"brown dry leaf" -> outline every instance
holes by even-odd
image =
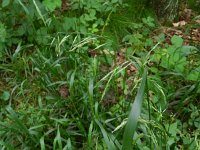
[[[127,71],[128,76],[130,76],[136,73],[137,69],[132,63],[128,68]]]
[[[178,27],[179,26],[179,22],[175,23],[172,23],[174,27]]]
[[[118,51],[116,58],[117,56],[116,61],[116,65],[121,65],[126,62],[126,58],[125,55],[126,49],[124,48],[125,49],[120,49],[119,53]],[[136,72],[137,71],[136,67],[132,64],[131,65],[127,67],[127,73],[129,76]]]
[[[172,23],[174,27],[181,27],[187,24],[187,22],[183,20],[181,21],[180,21],[176,23]]]
[[[116,96],[114,92],[112,91],[108,91],[108,92],[105,96],[103,100],[103,105],[106,106],[112,106],[116,104],[117,104],[118,101]]]
[[[105,49],[101,51],[95,50],[89,50],[89,54],[93,57],[95,57],[99,55],[113,55],[116,53],[114,51],[110,51],[106,49]]]
[[[137,70],[135,66],[134,65],[130,65],[130,71],[131,71],[133,72]]]
[[[64,98],[67,98],[69,95],[69,91],[67,87],[66,86],[62,86],[61,88],[60,86],[59,92],[60,96]]]
[[[69,5],[69,4],[68,0],[62,0],[61,9],[61,11],[64,11],[68,9]]]
[[[116,64],[118,65],[121,65],[122,64],[126,61],[123,53],[122,52],[118,52],[117,55],[117,56],[116,62],[117,60]]]
[[[200,24],[200,18],[199,18],[194,21],[199,24]]]
[[[182,20],[184,21],[180,21],[180,25],[181,27],[187,24],[186,21]]]
[[[190,19],[192,16],[192,10],[190,9],[186,9],[188,8],[184,9],[184,13],[185,13],[186,20],[190,20]]]
[[[89,50],[89,52],[88,52],[91,57],[95,57],[100,54],[99,53],[99,52],[94,50]]]

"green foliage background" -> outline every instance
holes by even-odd
[[[180,1],[161,2],[157,8],[158,1],[102,0],[81,0],[65,1],[57,0],[53,1],[47,0],[0,0],[0,106],[0,149],[39,149],[43,150],[48,149],[60,150],[65,149],[111,149],[150,149],[198,149],[200,144],[199,131],[200,122],[199,111],[200,81],[200,74],[199,45],[184,45],[184,40],[175,34],[170,40],[170,44],[166,42],[165,34],[154,34],[154,30],[159,28],[158,21],[160,17],[174,19],[173,15],[166,16],[167,12],[177,12]],[[158,16],[158,12],[168,7],[162,16]],[[117,62],[123,52],[124,63]],[[131,65],[137,71],[129,75]],[[195,1],[188,1],[189,6]],[[129,134],[132,125],[134,127]]]

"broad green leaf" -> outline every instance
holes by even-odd
[[[67,32],[71,29],[75,30],[76,24],[76,22],[77,18],[65,17],[63,18],[64,22],[63,25],[63,29]]]
[[[43,45],[48,44],[49,40],[49,37],[47,29],[48,28],[42,27],[36,31],[36,37],[35,38],[39,45],[40,44],[45,44]]]
[[[192,46],[184,45],[186,46],[182,46],[181,49],[182,56],[183,55],[185,56],[191,54],[193,50],[194,51],[198,50],[196,47]]]
[[[61,7],[61,5],[62,1],[60,0],[44,0],[43,3],[50,11],[54,11],[56,8]]]
[[[9,100],[10,96],[10,93],[8,91],[4,91],[2,95],[1,94],[0,99],[4,100],[5,101]]]
[[[192,70],[186,77],[187,80],[198,81],[200,81],[200,67],[197,68]]]
[[[132,141],[133,143],[133,137],[137,126],[138,120],[139,117],[142,109],[142,103],[144,98],[146,82],[147,78],[147,71],[145,68],[145,70],[142,77],[142,81],[137,93],[134,103],[133,103],[131,111],[128,118],[127,125],[126,125],[123,137],[123,143],[122,150],[132,150],[133,148]]]
[[[175,140],[174,137],[170,137],[167,142],[167,143],[169,146],[173,144],[174,142],[175,144]]]
[[[177,123],[177,122],[170,124],[169,127],[168,131],[172,136],[176,136],[177,132],[178,132]]]
[[[183,43],[183,39],[180,37],[176,35],[174,35],[171,39],[172,44],[176,46],[177,47],[181,47]]]
[[[149,17],[145,18],[142,18],[143,23],[147,24],[149,27],[155,27],[154,20],[153,18]]]
[[[175,62],[174,67],[177,72],[183,73],[185,69],[185,65],[186,66],[188,62],[187,63],[186,57],[182,57],[179,61]]]
[[[2,3],[2,7],[5,7],[9,5],[10,1],[11,0],[3,0]]]
[[[180,54],[177,52],[175,53],[169,58],[172,58],[168,60],[171,62],[177,63],[180,59]]]

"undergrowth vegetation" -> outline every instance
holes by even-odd
[[[173,149],[192,150],[199,149],[200,145],[200,55],[199,17],[197,13],[192,19],[192,23],[180,28],[181,35],[169,32],[160,26],[155,14],[150,7],[145,5],[146,1],[138,2],[134,4],[130,1],[114,0],[57,0],[53,1],[45,0],[41,1],[37,0],[2,0],[0,7],[0,128],[0,149],[5,150],[31,149],[52,150],[69,150],[80,149],[115,150],[119,149],[126,150],[137,149],[141,150],[162,149],[169,150]],[[190,30],[195,31],[192,35],[188,34]],[[173,31],[179,31],[171,27]]]

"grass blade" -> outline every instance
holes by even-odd
[[[2,141],[0,141],[0,149],[4,150],[2,149],[7,148],[9,150],[16,150],[13,146],[8,143],[6,143]],[[1,146],[2,144],[3,148]]]
[[[40,140],[40,144],[41,150],[45,150],[45,146],[44,137],[43,135]]]
[[[142,77],[142,81],[137,93],[135,100],[132,106],[131,111],[128,118],[127,125],[126,125],[123,137],[123,143],[122,150],[132,150],[132,144],[133,138],[137,125],[138,119],[140,115],[142,107],[142,103],[144,98],[145,89],[147,76],[147,71],[145,68],[145,70]]]
[[[93,121],[92,121],[89,127],[88,136],[88,144],[91,149],[92,147],[92,135],[93,125]]]
[[[57,129],[57,134],[54,140],[53,146],[53,150],[58,150],[56,149],[61,150],[62,150],[62,142],[60,132],[59,125]],[[58,148],[56,148],[56,147],[58,143]]]
[[[33,4],[34,4],[37,11],[43,22],[46,27],[46,22],[42,14],[42,13],[37,5],[36,1],[34,0],[33,0]]]
[[[9,113],[10,115],[10,119],[15,122],[15,124],[17,128],[18,129],[22,132],[20,133],[23,133],[27,135],[29,135],[29,131],[25,125],[23,123],[18,117],[17,115],[12,108],[8,106],[6,109]]]
[[[18,0],[19,3],[23,8],[27,15],[29,15],[29,11],[26,7],[21,1],[22,0]]]
[[[112,140],[113,139],[110,139],[106,131],[101,123],[96,119],[95,120],[95,121],[98,125],[101,130],[101,131],[103,135],[104,140],[107,146],[108,150],[116,150],[116,148]]]
[[[72,150],[73,149],[72,146],[70,138],[68,138],[67,143],[67,145],[62,149],[65,150]]]

